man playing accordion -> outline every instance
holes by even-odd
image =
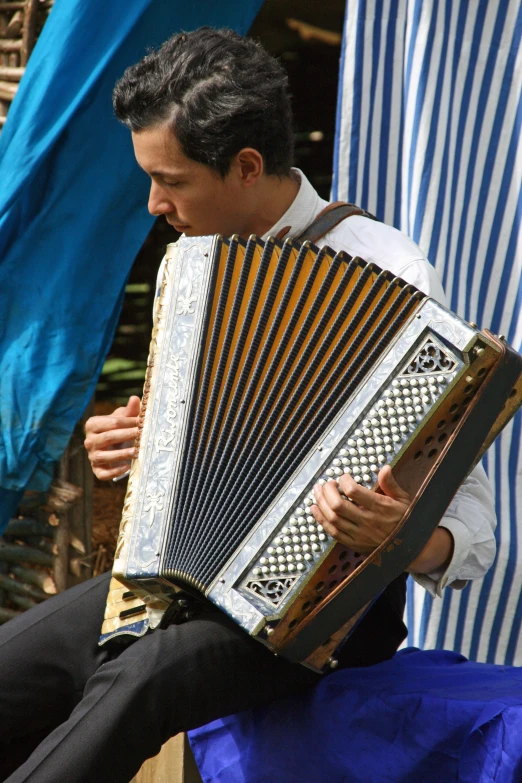
[[[222,716],[258,706],[313,685],[320,675],[272,654],[211,605],[202,604],[187,621],[156,630],[132,642],[97,646],[110,577],[108,573],[56,596],[0,628],[0,773],[10,782],[128,783],[147,757],[155,756],[169,737]],[[285,71],[256,43],[227,30],[202,29],[175,36],[126,71],[114,90],[115,113],[131,131],[137,162],[152,180],[148,208],[185,235],[296,236],[309,226],[326,205],[302,172],[292,167],[293,139],[290,102]],[[468,580],[482,577],[493,561],[495,516],[488,480],[479,465],[464,482],[424,549],[407,571],[433,595],[441,595],[445,587],[462,588]],[[372,552],[398,523],[411,501],[386,466],[379,473],[380,495],[360,486],[347,474],[316,489],[316,502],[310,512],[333,538],[360,552]],[[439,301],[445,300],[435,272],[416,245],[396,229],[357,214],[335,225],[319,242],[388,269]],[[391,657],[407,634],[403,621],[406,573],[384,591],[353,632],[339,654],[339,666],[367,666]],[[85,442],[95,475],[102,480],[116,479],[129,469],[141,401],[133,396],[125,407],[87,421]]]

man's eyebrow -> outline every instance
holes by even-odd
[[[150,176],[169,177],[178,177],[183,175],[183,172],[179,171],[170,170],[156,170],[149,172]]]

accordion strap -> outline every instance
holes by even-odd
[[[374,220],[378,219],[370,213],[355,205],[346,202],[338,201],[326,206],[317,216],[312,223],[294,238],[300,241],[308,241],[315,243],[323,236],[331,230],[342,221],[349,217],[356,215],[367,217]]]

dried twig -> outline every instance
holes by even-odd
[[[293,18],[288,18],[286,21],[287,26],[298,33],[302,40],[317,40],[328,45],[335,46],[339,46],[342,41],[342,35],[338,33],[321,28]]]

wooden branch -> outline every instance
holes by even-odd
[[[3,574],[0,574],[0,589],[4,590],[8,593],[13,593],[31,598],[37,601],[45,600],[48,596],[41,588],[19,581]]]
[[[18,85],[11,82],[0,81],[0,99],[3,100],[12,101],[18,89]]]
[[[47,503],[50,508],[59,513],[63,513],[67,511],[81,499],[83,495],[83,490],[79,487],[61,478],[54,480],[51,486]]]
[[[43,537],[39,536],[28,536],[24,541],[31,547],[33,547],[52,556],[56,556],[58,552],[57,546],[55,542]]]
[[[14,518],[9,521],[3,535],[21,537],[37,535],[45,537],[50,539],[54,539],[55,532],[55,528],[50,525],[31,518]]]
[[[6,576],[9,570],[9,565],[4,561],[0,561],[0,576]],[[0,588],[0,607],[5,605],[6,592]]]
[[[82,555],[86,555],[86,548],[84,544],[79,537],[70,532],[70,540],[69,542],[71,547]]]
[[[53,573],[54,579],[58,592],[64,591],[67,587],[69,544],[69,529],[66,518],[68,516],[64,514],[64,519],[61,520],[61,524],[58,526],[55,540],[57,549],[57,553],[53,563]]]
[[[24,22],[22,38],[21,57],[21,65],[24,66],[26,65],[35,43],[36,39],[36,25],[39,0],[26,0],[24,16]]]
[[[28,563],[50,567],[54,565],[54,560],[52,556],[37,549],[31,547],[12,544],[4,544],[0,546],[0,560],[4,560],[8,562],[23,563]]]
[[[0,623],[4,623],[20,614],[20,612],[9,609],[4,607],[0,607]]]
[[[24,611],[32,608],[38,604],[28,597],[16,594],[12,594],[10,597],[11,602],[20,607]]]
[[[0,66],[0,79],[12,82],[19,82],[25,72],[25,68],[20,67]]]
[[[96,556],[95,564],[93,570],[93,577],[100,575],[106,571],[107,557],[107,551],[106,546],[100,545],[97,551]]]
[[[22,47],[22,39],[4,39],[0,38],[0,52],[17,52],[21,51]]]
[[[46,572],[28,568],[18,565],[12,565],[10,569],[11,573],[22,581],[36,586],[43,590],[47,595],[53,595],[57,593],[56,586],[52,577]]]
[[[22,31],[24,18],[24,14],[20,11],[17,11],[13,16],[9,22],[4,32],[6,37],[18,37]]]
[[[67,554],[71,562],[67,563],[67,585],[69,587],[92,576],[93,559],[91,555],[92,541],[92,492],[93,474],[84,445],[84,426],[86,419],[93,414],[95,406],[91,403],[86,410],[82,418],[75,427],[65,453],[62,458],[59,470],[59,476],[61,480],[61,486],[71,489],[71,501],[67,508],[60,512],[60,527],[65,524],[68,528],[69,538],[69,548]]]
[[[54,559],[53,570],[54,579],[58,592],[66,590],[68,586],[69,558],[70,530],[70,523],[68,510],[75,500],[68,488],[79,489],[67,482],[68,446],[59,464],[59,477],[53,482],[47,504],[59,512],[60,522],[56,530],[55,542],[57,547],[57,554]]]
[[[24,595],[16,595],[16,593],[10,596],[11,603],[15,604],[15,606],[19,606],[24,612],[28,609],[32,609],[33,607],[38,605],[36,602]]]
[[[286,21],[287,26],[298,33],[302,40],[317,40],[328,45],[335,46],[339,46],[342,41],[342,35],[338,33],[321,28],[293,18],[288,18]]]
[[[89,554],[83,557],[71,558],[69,562],[69,569],[72,574],[77,577],[82,578],[84,577],[84,573],[82,572],[82,568],[92,569],[92,561],[97,557],[97,553],[98,552],[94,551]]]

